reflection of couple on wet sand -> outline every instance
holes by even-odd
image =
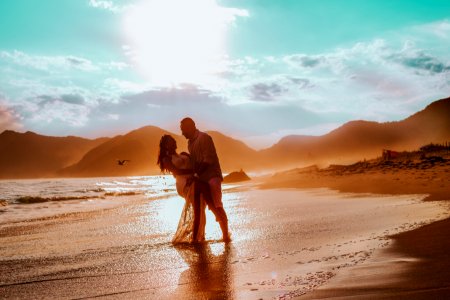
[[[229,243],[217,245],[219,249],[223,246],[223,250],[218,253],[214,253],[208,243],[198,243],[194,244],[181,244],[175,245],[175,248],[189,268],[180,274],[177,291],[175,291],[174,299],[234,299],[233,276],[231,265],[232,249]]]
[[[194,121],[190,118],[186,118],[181,121],[180,126],[183,135],[188,141],[189,154],[184,152],[178,154],[176,150],[177,146],[175,139],[169,135],[164,135],[161,139],[158,160],[158,164],[162,172],[169,171],[176,177],[176,186],[178,194],[185,199],[185,203],[178,226],[177,230],[172,240],[173,244],[186,243],[197,243],[205,240],[205,230],[206,220],[205,207],[207,206],[213,213],[221,228],[224,242],[229,242],[230,238],[228,230],[228,221],[226,213],[223,207],[221,184],[223,178],[217,154],[212,138],[207,134],[198,130],[195,125]]]

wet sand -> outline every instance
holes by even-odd
[[[244,187],[231,190],[224,194],[225,208],[229,215],[233,242],[226,245],[218,240],[221,230],[208,211],[207,243],[195,246],[174,246],[169,242],[175,231],[183,203],[181,198],[173,197],[151,200],[134,197],[119,207],[61,215],[48,218],[0,225],[0,296],[7,298],[55,298],[78,299],[97,297],[117,298],[180,299],[256,299],[307,297],[326,288],[356,268],[363,267],[380,257],[379,253],[394,249],[390,235],[401,241],[403,236],[397,234],[449,217],[448,205],[444,202],[423,202],[424,195],[392,196],[381,196],[370,194],[344,194],[325,189],[300,190],[296,189],[275,189],[261,190]],[[418,256],[414,251],[408,258]]]
[[[422,227],[418,229],[391,236],[394,240],[392,247],[380,252],[363,264],[345,271],[325,285],[300,299],[450,299],[450,255],[448,251],[450,247],[450,219],[446,219]]]
[[[448,251],[450,247],[450,220],[446,219],[441,221],[399,234],[388,236],[392,241],[392,246],[386,249],[375,251],[372,257],[362,264],[347,269],[341,272],[326,284],[299,299],[446,299],[450,299],[450,255]],[[293,170],[276,174],[262,181],[261,188],[297,188],[328,187],[341,192],[370,193],[393,195],[416,194],[423,194],[426,201],[448,205],[450,198],[450,162],[431,164],[424,162],[415,164],[408,161],[397,160],[387,164],[379,161],[367,162],[362,162],[349,166],[341,166],[321,170],[314,167]]]

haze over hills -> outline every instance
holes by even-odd
[[[351,121],[325,135],[319,136],[287,136],[271,147],[258,151],[249,147],[244,143],[215,131],[208,132],[214,140],[224,173],[238,170],[242,168],[247,171],[283,169],[311,164],[327,165],[333,163],[350,163],[365,158],[369,159],[380,155],[382,149],[403,150],[413,150],[425,144],[450,141],[450,97],[434,102],[421,111],[401,121],[382,123],[363,121]],[[0,136],[0,178],[25,178],[58,176],[71,177],[148,175],[160,173],[156,162],[160,139],[163,134],[170,134],[176,139],[179,152],[187,150],[187,142],[184,137],[153,126],[146,126],[116,137],[91,140],[74,137],[48,137],[29,132],[23,134],[10,131],[3,132]],[[117,165],[117,160],[131,160],[122,166]]]
[[[220,161],[222,167],[224,172],[230,172],[242,169],[257,169],[260,163],[259,152],[251,148],[241,141],[232,138],[222,134],[216,131],[206,131],[212,138],[215,144],[216,148]]]
[[[276,157],[278,162],[272,164],[268,167],[282,168],[292,166],[292,164],[313,164],[326,165],[332,163],[350,163],[365,158],[373,158],[381,155],[382,149],[390,149],[399,151],[414,150],[427,143],[441,143],[450,141],[450,97],[433,102],[423,110],[418,112],[402,121],[382,123],[365,121],[351,121],[323,136],[290,136],[282,138],[278,143],[271,147],[260,152],[267,162]]]

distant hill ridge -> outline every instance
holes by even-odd
[[[424,109],[401,121],[381,123],[370,121],[357,120],[348,122],[327,134],[315,137],[294,135],[283,138],[275,145],[262,151],[265,158],[275,157],[279,158],[278,164],[272,167],[285,167],[302,161],[306,164],[316,163],[320,164],[339,163],[347,163],[364,158],[369,158],[379,156],[382,149],[412,150],[431,142],[441,143],[450,140],[450,98],[445,98],[432,103]]]
[[[437,143],[450,141],[450,97],[433,102],[424,109],[401,121],[381,123],[361,120],[349,122],[322,136],[291,135],[284,137],[271,147],[258,151],[251,148],[241,141],[234,139],[216,131],[208,131],[215,143],[223,171],[227,173],[241,169],[247,171],[267,169],[279,169],[302,166],[312,164],[349,163],[359,159],[379,156],[382,149],[411,150],[432,142]],[[86,139],[72,136],[62,137],[43,136],[32,132],[20,133],[8,130],[0,134],[0,178],[27,178],[65,176],[70,177],[147,175],[159,173],[156,161],[160,139],[163,134],[171,134],[176,140],[180,151],[186,151],[187,143],[184,137],[154,126],[146,126],[112,138]],[[116,162],[120,159],[127,159],[131,161],[120,167]]]
[[[83,177],[90,176],[117,176],[140,175],[157,174],[158,171],[156,163],[159,147],[159,141],[162,135],[166,134],[170,134],[176,139],[178,147],[185,150],[186,146],[185,138],[172,134],[167,131],[155,126],[147,126],[134,130],[124,135],[119,135],[96,147],[87,152],[79,162],[58,172],[63,176],[79,176]],[[130,161],[122,166],[118,165],[117,160],[123,160],[124,158]]]
[[[109,138],[100,138],[92,140],[73,136],[61,137],[55,137],[40,135],[30,131],[23,133],[19,133],[9,130],[7,130],[0,134],[0,178],[24,178],[47,177],[56,176],[55,171],[68,166],[77,162],[83,157],[86,152],[95,147],[106,142]]]

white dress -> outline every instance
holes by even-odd
[[[173,244],[185,243],[200,242],[205,240],[205,227],[206,223],[205,202],[202,198],[200,201],[200,219],[197,237],[193,237],[194,217],[194,183],[188,184],[188,178],[192,177],[192,175],[174,175],[176,180],[176,186],[178,194],[185,199],[185,203],[179,222],[177,230],[172,240]],[[186,155],[173,154],[172,157],[172,162],[175,167],[179,169],[190,169],[191,167],[190,158]]]

